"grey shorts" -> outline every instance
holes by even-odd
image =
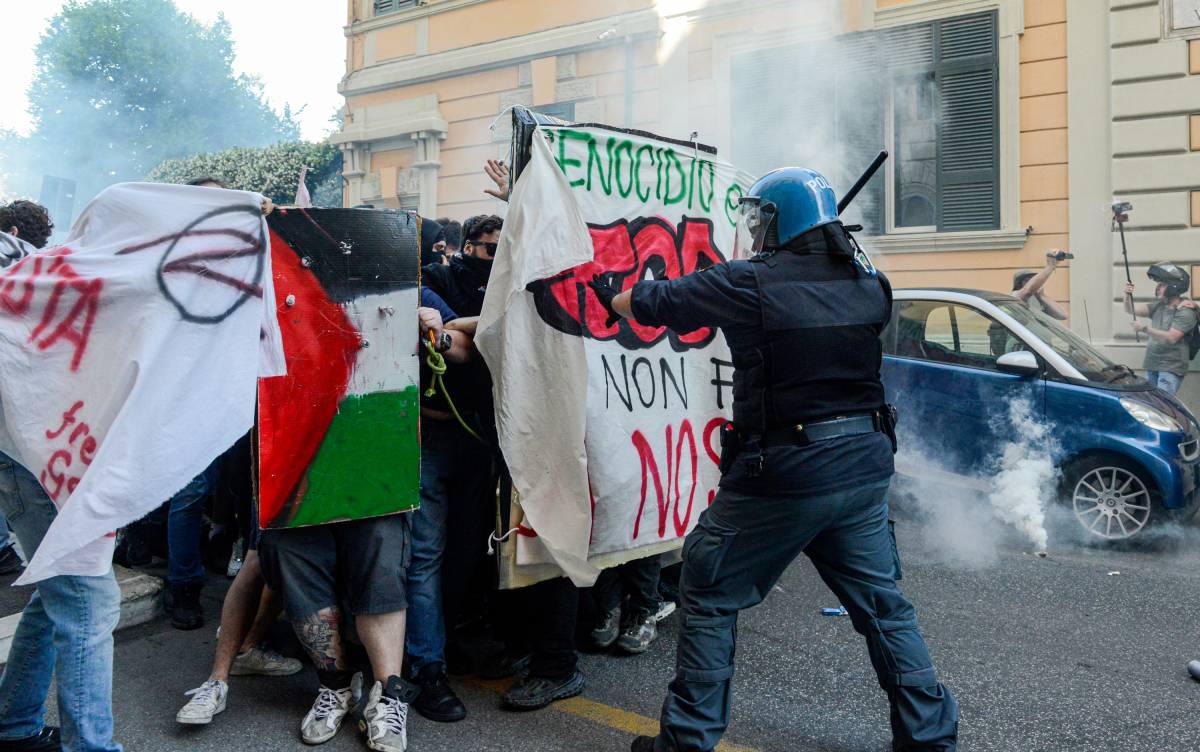
[[[262,532],[258,550],[265,579],[271,588],[282,594],[289,620],[298,621],[327,608],[340,605],[356,615],[386,614],[407,609],[406,581],[411,552],[411,513],[290,529],[271,529]]]

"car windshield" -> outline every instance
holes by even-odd
[[[995,305],[1018,321],[1079,371],[1087,380],[1102,383],[1129,385],[1139,382],[1139,377],[1126,366],[1114,363],[1078,336],[1042,312],[1034,310],[1018,300],[997,300]]]

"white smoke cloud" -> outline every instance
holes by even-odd
[[[998,468],[992,479],[992,491],[988,497],[992,510],[999,519],[1020,531],[1034,546],[1036,551],[1044,552],[1048,544],[1045,512],[1047,501],[1055,497],[1058,473],[1054,459],[1060,452],[1049,425],[1037,419],[1030,400],[1020,398],[1009,405],[1007,420],[1000,419],[998,429],[1011,431],[1014,438],[1003,445]]]
[[[1004,437],[994,462],[966,474],[950,470],[944,458],[949,456],[950,447],[908,425],[901,433],[897,467],[900,476],[894,486],[900,508],[913,510],[920,524],[923,555],[958,568],[974,569],[995,565],[1001,546],[1031,546],[1034,552],[1046,552],[1050,542],[1046,513],[1057,498],[1059,444],[1054,439],[1053,426],[1039,419],[1030,400],[1022,398],[1000,408],[989,424],[997,436]],[[1069,526],[1078,527],[1071,515]]]

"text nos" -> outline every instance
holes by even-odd
[[[674,279],[725,261],[725,257],[714,247],[712,221],[687,217],[676,227],[657,217],[622,220],[606,226],[588,225],[594,248],[594,260],[530,285],[540,317],[549,325],[563,332],[599,340],[614,340],[627,349],[647,348],[666,338],[676,352],[705,346],[715,337],[713,328],[704,327],[682,334],[660,327],[643,325],[631,319],[623,319],[610,326],[607,322],[608,313],[587,284],[595,274],[606,275],[624,291],[644,279]]]
[[[700,482],[701,462],[711,462],[713,467],[719,467],[719,430],[726,420],[720,416],[707,421],[698,437],[690,420],[683,419],[676,430],[674,425],[665,426],[662,444],[657,444],[639,430],[632,432],[631,441],[639,457],[641,472],[641,487],[639,504],[633,530],[633,540],[637,541],[641,533],[641,523],[649,492],[653,488],[657,514],[657,538],[661,539],[667,536],[667,522],[671,522],[675,538],[685,535],[691,525],[696,493]],[[712,504],[716,491],[709,489],[704,508]],[[704,459],[699,455],[703,447]]]

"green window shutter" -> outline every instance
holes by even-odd
[[[937,223],[939,231],[954,231],[998,229],[1000,225],[997,22],[995,12],[939,20],[935,26],[935,73],[940,97],[941,113],[938,130],[938,186]]]
[[[848,189],[884,145],[882,61],[876,34],[857,33],[816,44],[804,43],[748,52],[732,57],[732,163],[757,177],[781,166],[805,166],[822,172],[839,193]],[[884,202],[884,180],[881,173],[865,187],[843,217],[848,224],[861,223],[869,234],[883,232]],[[830,58],[837,60],[832,75],[815,73],[830,68]]]
[[[415,5],[416,0],[374,0],[374,15],[377,16],[393,12]]]
[[[820,166],[813,163],[812,145],[831,143],[829,133],[834,121],[826,98],[828,94],[820,85],[798,84],[800,78],[818,64],[810,50],[812,46],[794,44],[737,54],[731,59],[731,155],[723,155],[739,168],[757,177],[779,167],[801,165],[821,170]]]
[[[835,75],[835,130],[840,153],[837,160],[838,170],[828,176],[839,196],[852,185],[884,146],[885,97],[884,93],[885,77],[880,74],[884,64],[877,34],[863,32],[838,37],[838,69]],[[884,233],[885,193],[885,171],[881,170],[863,189],[842,216],[846,224],[861,224],[868,236]]]

